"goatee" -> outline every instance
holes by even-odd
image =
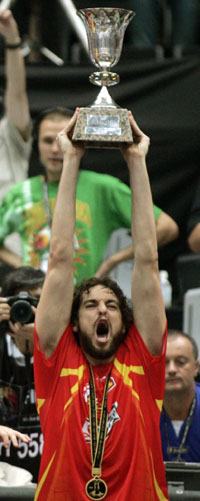
[[[108,359],[114,355],[116,353],[119,346],[123,340],[124,338],[124,333],[120,330],[115,336],[108,347],[98,347],[94,346],[91,339],[83,331],[79,330],[79,341],[82,348],[85,353],[86,353],[97,360],[103,360]]]

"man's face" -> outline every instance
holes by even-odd
[[[197,375],[199,366],[198,361],[195,361],[192,345],[188,339],[181,336],[173,336],[168,338],[167,346],[166,359],[166,366],[165,389],[165,394],[169,395],[171,393],[178,392],[182,392],[189,391],[194,389],[194,379]]]
[[[57,143],[56,138],[59,132],[65,128],[68,124],[70,119],[60,116],[62,117],[46,118],[41,122],[38,133],[38,143],[39,155],[40,161],[44,168],[47,176],[47,180],[51,182],[59,180],[62,170],[63,164],[63,160],[61,152]]]
[[[109,289],[101,285],[98,285],[91,288],[89,292],[84,292],[79,310],[78,322],[73,331],[78,332],[80,344],[88,360],[95,363],[95,361],[108,361],[113,359],[116,351],[124,336],[125,329],[122,321],[122,317],[118,300],[114,293]]]

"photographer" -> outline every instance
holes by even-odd
[[[45,276],[43,272],[28,266],[23,266],[8,273],[5,277],[2,286],[2,297],[0,297],[0,424],[14,428],[23,433],[30,435],[31,439],[30,443],[21,445],[18,450],[7,450],[1,449],[1,460],[9,462],[12,453],[12,464],[28,469],[34,475],[34,481],[37,481],[37,476],[43,441],[35,403],[35,395],[33,373],[33,334],[34,318],[37,305],[41,292]]]

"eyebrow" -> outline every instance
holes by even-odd
[[[98,301],[95,299],[85,299],[84,301],[83,299],[83,304],[91,303],[95,303]]]
[[[117,300],[113,298],[114,299],[109,299],[105,302],[108,303],[113,303],[117,305],[119,305],[119,304],[118,300]]]
[[[97,299],[86,299],[83,301],[83,305],[85,305],[89,303],[95,304],[99,302],[98,301]],[[117,305],[118,306],[119,306],[119,302],[115,299],[110,299],[112,298],[105,300],[105,304],[108,304],[113,303]]]
[[[49,135],[45,135],[41,137],[40,140],[41,141],[48,140],[52,140],[56,139],[56,137]]]
[[[183,355],[179,355],[175,357],[175,360],[181,360],[188,361],[189,359],[189,358]],[[170,359],[171,358],[166,355],[166,361],[169,361]]]

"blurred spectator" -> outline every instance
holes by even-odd
[[[24,62],[20,47],[20,39],[17,25],[10,10],[4,10],[0,8],[0,32],[4,39],[6,56],[5,57],[6,88],[5,97],[5,114],[0,123],[0,202],[9,189],[12,185],[23,180],[27,177],[28,167],[28,163],[31,147],[31,123],[26,88],[26,79]],[[16,254],[20,254],[20,242],[15,234],[15,238],[8,238],[5,243],[6,247],[13,250]],[[17,255],[15,258],[15,265],[19,264]],[[12,264],[7,260],[7,265]]]
[[[12,464],[26,468],[33,473],[36,482],[40,459],[41,451],[43,440],[40,429],[39,419],[36,408],[33,372],[33,340],[34,318],[36,307],[36,303],[40,296],[44,280],[44,274],[41,270],[36,270],[30,267],[22,267],[8,273],[5,277],[2,286],[2,297],[0,297],[0,423],[6,426],[12,427],[23,433],[30,435],[35,445],[33,447],[34,455],[27,446],[24,450],[24,454],[12,453]],[[34,306],[26,300],[22,303],[18,303],[19,299],[17,296],[22,291],[29,294],[34,302]],[[14,299],[12,307],[7,300],[11,297]],[[29,320],[24,316],[30,312]],[[5,460],[9,459],[9,454],[5,454]],[[17,320],[18,314],[21,321]]]
[[[1,222],[0,233],[0,245],[3,245],[5,237],[18,228],[22,240],[23,264],[28,264],[47,271],[52,216],[55,204],[59,181],[63,165],[62,156],[56,141],[57,134],[66,126],[72,114],[67,109],[58,107],[44,111],[38,118],[35,125],[34,136],[34,145],[39,153],[40,161],[43,166],[44,176],[36,176],[14,186],[4,198],[0,211]],[[74,273],[76,281],[95,274],[102,262],[105,249],[109,239],[113,231],[122,227],[130,229],[131,223],[130,219],[131,211],[131,195],[130,188],[115,177],[85,170],[80,170],[77,189],[77,206],[75,238]],[[161,211],[158,207],[154,206],[154,212],[156,221],[158,244],[162,245],[176,238],[178,234],[178,228],[175,222],[166,214]],[[100,271],[107,274],[112,267],[120,262],[133,256],[132,245],[124,255],[120,252],[107,262],[106,269]],[[0,250],[0,257],[7,263],[6,251],[2,246]],[[99,213],[99,207],[103,199],[104,203],[104,212]]]
[[[6,80],[5,105],[5,114],[0,123],[0,146],[1,150],[0,163],[0,201],[10,187],[15,183],[24,180],[27,176],[29,155],[31,146],[30,142],[31,132],[29,108],[26,90],[26,79],[24,62],[20,47],[20,39],[17,25],[12,15],[11,11],[0,9],[0,33],[4,37],[6,56],[5,64]]]
[[[176,53],[179,48],[191,47],[198,43],[199,9],[199,0],[166,0],[166,2],[159,0],[132,0],[132,7],[136,14],[133,26],[132,24],[132,42],[135,47],[142,49],[155,47],[160,37],[160,39],[162,44],[163,33],[160,33],[160,24],[163,25],[163,22],[160,22],[161,16],[161,8],[164,9],[164,16],[167,7],[171,12],[171,39],[170,43]]]
[[[180,331],[173,330],[169,330],[168,335],[166,357],[166,369],[165,392],[163,408],[160,424],[164,461],[173,461],[200,462],[200,430],[199,426],[200,414],[200,384],[195,381],[199,370],[198,349],[194,338]]]

